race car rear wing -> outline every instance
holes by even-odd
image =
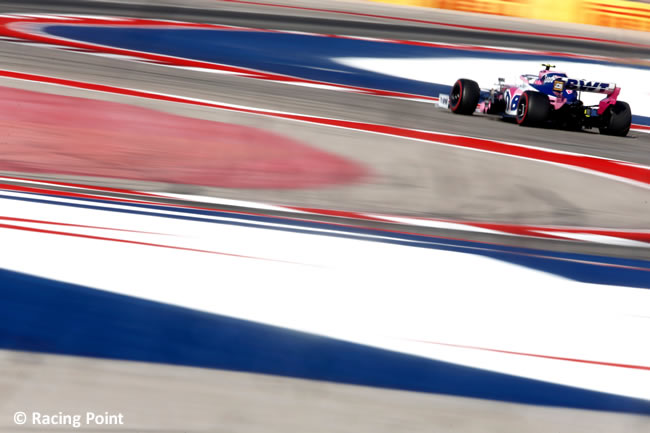
[[[589,92],[606,94],[609,95],[613,94],[617,87],[615,83],[611,83],[594,81],[589,81],[582,79],[579,80],[577,79],[566,78],[561,80],[564,82],[564,88],[568,90],[572,90]]]

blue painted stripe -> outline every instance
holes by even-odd
[[[191,310],[0,269],[0,347],[6,349],[160,363],[240,371],[395,389],[471,397],[502,401],[650,415],[650,402],[565,386],[441,362],[256,323]]]
[[[541,250],[413,234],[390,232],[369,228],[339,226],[322,222],[301,221],[278,217],[239,214],[199,209],[186,209],[161,205],[150,205],[121,203],[125,208],[119,209],[103,206],[101,200],[93,199],[74,199],[79,202],[61,202],[50,200],[39,194],[30,194],[32,198],[0,195],[0,198],[115,212],[218,224],[232,225],[269,230],[352,239],[450,251],[479,255],[543,271],[582,282],[644,288],[650,288],[650,261]],[[180,212],[180,215],[160,214],[157,210]],[[205,216],[214,216],[232,219],[228,221],[205,218]],[[289,227],[273,227],[259,223],[283,224]],[[382,239],[364,237],[365,235],[382,236]],[[313,229],[325,229],[337,233],[315,231]],[[613,267],[609,265],[624,266],[629,268]]]
[[[482,59],[527,60],[541,63],[553,59],[558,61],[567,60],[567,57],[516,53],[483,52],[362,40],[334,38],[300,34],[200,29],[165,29],[103,26],[79,26],[62,24],[47,26],[44,30],[51,35],[91,43],[121,48],[247,68],[325,82],[436,97],[441,93],[449,93],[450,85],[434,84],[385,75],[336,63],[333,59],[343,57],[402,58],[448,58],[452,61],[458,57]],[[604,62],[593,60],[570,58],[571,62],[599,64]],[[635,65],[624,66],[646,70],[650,68]]]
[[[643,116],[637,115],[632,115],[632,123],[642,125],[650,126],[650,117]],[[633,109],[633,107],[630,108]]]

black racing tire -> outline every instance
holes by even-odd
[[[529,91],[525,91],[521,96],[517,105],[516,120],[519,125],[526,126],[531,126],[538,125],[546,121],[549,117],[551,108],[548,96],[545,94],[539,92]]]
[[[626,102],[618,101],[615,104],[608,107],[603,114],[603,125],[599,129],[600,133],[602,134],[622,137],[627,135],[630,129],[632,117],[630,106]]]
[[[475,110],[479,101],[480,95],[480,87],[476,82],[468,79],[460,79],[455,82],[449,97],[449,106],[452,112],[459,114],[471,115]]]

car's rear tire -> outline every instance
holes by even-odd
[[[516,120],[519,125],[528,126],[538,125],[546,121],[549,117],[551,106],[547,95],[539,92],[525,91],[521,96],[517,105]]]
[[[626,136],[630,129],[632,116],[630,106],[626,102],[618,101],[615,104],[608,107],[603,114],[603,125],[599,129],[601,134],[617,136]]]
[[[476,108],[480,98],[480,88],[476,82],[468,79],[458,79],[455,83],[450,94],[449,101],[449,106],[452,112],[459,114],[472,114]]]

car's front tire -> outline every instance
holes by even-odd
[[[615,104],[608,107],[603,114],[603,125],[599,129],[601,134],[617,136],[626,136],[630,129],[632,116],[630,106],[626,102],[618,101]]]
[[[453,113],[470,115],[475,111],[480,98],[480,86],[474,81],[466,79],[458,79],[455,83],[450,94],[449,101],[449,107]]]
[[[528,126],[538,125],[546,121],[549,117],[551,106],[547,95],[539,92],[525,91],[521,96],[517,105],[516,120],[519,125]]]

